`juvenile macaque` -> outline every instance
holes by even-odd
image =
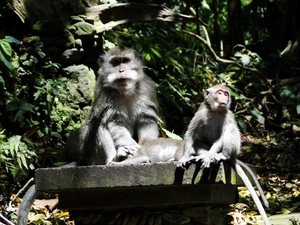
[[[211,163],[217,163],[221,161],[228,160],[246,185],[266,225],[270,225],[265,211],[251,183],[242,168],[243,167],[248,170],[244,163],[236,159],[240,153],[241,141],[240,133],[233,114],[230,110],[231,98],[229,90],[225,85],[217,85],[205,90],[204,97],[204,101],[200,106],[198,110],[195,114],[190,123],[184,137],[184,152],[183,157],[178,161],[178,166],[185,167],[189,163],[197,161],[201,161],[203,167],[208,168]],[[264,194],[262,193],[263,200],[268,208],[268,203],[265,198]],[[262,191],[259,184],[259,191]]]
[[[166,162],[169,161],[177,161],[182,157],[183,153],[183,149],[184,141],[182,140],[178,140],[166,138],[158,138],[154,139],[144,139],[139,142],[140,145],[140,149],[136,155],[128,158],[120,162],[112,162],[112,164],[125,164],[146,163]]]
[[[144,74],[141,57],[135,50],[123,47],[115,47],[102,56],[102,64],[98,74],[99,75],[95,90],[95,102],[86,123],[72,134],[70,136],[66,144],[66,153],[68,161],[76,161],[80,165],[106,164],[113,161],[117,161],[121,158],[125,158],[129,155],[135,155],[139,148],[137,142],[144,138],[157,138],[159,134],[158,126],[157,122],[158,118],[158,105],[155,87],[153,82],[148,76]]]

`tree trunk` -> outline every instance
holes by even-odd
[[[229,43],[230,51],[234,45],[235,46],[237,44],[244,44],[244,41],[242,27],[242,20],[241,5],[241,1],[239,0],[229,0],[227,1],[228,13],[228,25]]]
[[[282,23],[280,35],[278,38],[277,44],[278,49],[283,49],[281,53],[281,55],[289,54],[298,55],[299,53],[300,30],[300,13],[299,15],[300,7],[300,1],[288,0],[286,2],[286,8],[283,21]]]

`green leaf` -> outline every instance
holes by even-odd
[[[46,54],[43,52],[39,51],[37,52],[41,59],[42,58],[46,57]]]
[[[150,54],[147,54],[145,57],[146,60],[149,61],[151,60],[151,58]]]
[[[291,213],[291,211],[285,208],[282,208],[281,210],[282,214],[286,215]]]
[[[62,137],[59,133],[55,132],[53,132],[52,131],[51,136],[55,137],[59,139],[62,139]]]
[[[17,120],[21,122],[23,121],[23,117],[24,111],[20,110],[18,110],[14,117],[13,122],[16,122]]]
[[[21,44],[21,42],[17,39],[11,36],[5,36],[5,40],[10,43],[19,44]]]
[[[157,57],[162,58],[161,54],[154,49],[155,48],[150,48],[150,49]]]
[[[237,118],[238,125],[240,126],[243,132],[247,131],[247,126],[243,119],[241,118]]]
[[[167,137],[178,140],[182,140],[182,138],[180,136],[173,133],[163,128],[162,129],[165,133],[167,136]]]
[[[0,41],[0,47],[2,48],[0,48],[3,53],[7,56],[9,56],[9,59],[12,55],[12,51],[13,52],[11,47],[9,43],[6,41],[2,41],[4,40]]]
[[[30,164],[29,167],[30,170],[34,170],[35,168],[36,167],[32,164]]]
[[[4,89],[6,85],[4,84],[6,84],[5,81],[1,75],[0,78],[0,88],[3,90]]]
[[[282,102],[283,100],[283,102],[291,104],[297,102],[298,100],[297,96],[289,89],[291,88],[287,86],[283,86],[280,90],[280,98]]]
[[[42,93],[41,90],[38,90],[37,92],[33,94],[34,98],[34,100],[37,100],[41,94]]]
[[[31,111],[32,109],[32,105],[26,102],[24,102],[22,101],[19,107],[21,110],[27,111]]]
[[[19,109],[18,102],[18,100],[17,99],[13,99],[13,101],[7,103],[6,108],[7,111],[13,111]]]
[[[23,165],[27,170],[28,168],[27,161],[24,154],[20,154],[19,157],[21,159],[21,163],[23,164],[19,166],[22,167],[22,166]]]
[[[10,60],[10,56],[6,55],[1,47],[0,48],[0,59],[9,70],[11,70],[12,66]]]
[[[264,124],[265,122],[265,118],[260,114],[259,110],[255,107],[249,110],[249,111],[252,115],[259,123]]]

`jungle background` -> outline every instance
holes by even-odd
[[[134,1],[145,4],[163,4],[176,12],[193,16],[204,22],[185,22],[145,21],[124,23],[99,32],[99,27],[95,26],[94,21],[79,13],[67,17],[59,12],[79,12],[81,8],[110,3],[122,3],[118,1],[45,1],[39,9],[39,3],[29,0],[25,1],[1,0],[0,5],[0,212],[0,224],[16,221],[15,209],[19,204],[23,193],[16,195],[33,175],[36,168],[59,166],[64,164],[63,155],[64,144],[70,132],[82,125],[93,102],[93,91],[97,74],[99,54],[116,45],[122,45],[133,48],[143,55],[146,73],[155,81],[160,105],[162,136],[175,137],[183,135],[190,120],[203,99],[203,90],[212,85],[225,82],[231,90],[233,98],[232,110],[235,114],[243,138],[241,159],[254,165],[271,207],[266,211],[271,214],[286,214],[299,211],[300,189],[299,137],[300,133],[300,100],[299,96],[300,84],[299,48],[300,30],[300,2],[295,0],[192,0],[180,1],[176,0],[162,1],[158,0]],[[232,206],[233,218],[240,214],[248,224],[256,224],[256,210],[246,189],[240,188],[240,206]],[[52,211],[35,209],[34,214],[44,215],[31,220],[30,224],[68,224],[68,214],[57,210]],[[291,224],[300,224],[295,219]],[[194,36],[183,31],[191,32]]]

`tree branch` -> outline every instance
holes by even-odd
[[[268,84],[270,84],[270,82],[260,71],[255,68],[244,66],[236,62],[236,61],[224,59],[219,57],[215,52],[208,42],[205,39],[198,35],[194,33],[184,30],[181,31],[192,36],[196,38],[202,42],[205,46],[209,53],[213,58],[215,60],[224,64],[234,65],[235,66],[243,70],[248,71],[258,76]]]
[[[115,26],[125,23],[139,22],[160,21],[172,22],[191,23],[200,24],[204,26],[208,26],[204,22],[197,18],[193,16],[186,15],[178,13],[170,9],[164,5],[154,4],[144,4],[122,3],[116,4],[105,4],[92,7],[86,8],[86,16],[89,18],[94,19],[97,32],[101,32],[112,29]]]

